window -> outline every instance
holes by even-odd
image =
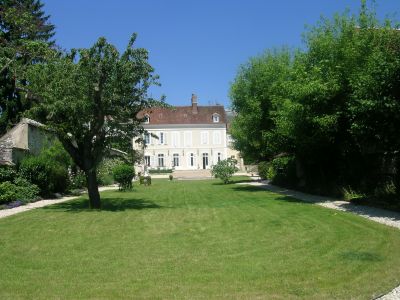
[[[145,166],[150,166],[150,156],[144,156],[145,162]]]
[[[221,133],[219,131],[215,131],[214,133],[213,131],[213,144],[221,144]]]
[[[175,167],[179,166],[179,154],[175,153],[174,155],[173,153],[173,166]]]
[[[158,154],[158,166],[160,167],[164,167],[164,154]]]
[[[209,143],[208,138],[208,132],[204,131],[202,132],[201,133],[201,144],[207,144]]]
[[[218,162],[222,161],[221,160],[221,153],[218,153],[217,158]]]
[[[145,124],[149,124],[150,122],[150,118],[148,114],[147,113],[144,117],[144,122]]]
[[[144,136],[144,141],[145,145],[151,144],[150,143],[150,134],[149,133],[145,133]]]
[[[185,131],[184,134],[184,140],[185,146],[192,146],[192,132],[190,131]]]
[[[194,164],[194,155],[192,152],[190,155],[190,166],[192,166],[193,168]]]
[[[162,144],[162,146],[165,142],[165,134],[162,132],[160,132],[159,135],[159,144]]]
[[[179,147],[180,145],[180,139],[179,132],[172,132],[172,145],[176,147]]]
[[[219,115],[215,113],[215,115],[214,113],[212,118],[214,123],[218,123],[219,121]]]

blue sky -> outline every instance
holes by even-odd
[[[174,105],[189,105],[191,93],[197,93],[200,105],[219,103],[229,107],[229,87],[240,65],[246,62],[249,57],[262,53],[265,49],[286,46],[294,48],[302,46],[302,35],[306,24],[313,25],[319,20],[321,15],[331,17],[336,12],[342,12],[347,8],[354,12],[359,10],[360,0],[281,0],[277,1],[261,0],[145,0],[71,0],[65,1],[43,0],[45,12],[51,15],[51,22],[56,25],[56,43],[65,49],[89,47],[102,35],[123,51],[132,32],[138,33],[137,46],[148,49],[151,64],[160,77],[161,87],[153,87],[150,92],[154,98],[165,93],[167,102]],[[400,0],[377,0],[377,16],[382,19],[386,16],[399,20]]]

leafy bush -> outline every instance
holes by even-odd
[[[113,171],[116,166],[124,164],[124,163],[121,159],[117,158],[105,158],[100,164],[97,169],[97,174],[98,184],[101,185],[110,185],[114,183]]]
[[[279,157],[274,159],[270,162],[269,167],[267,171],[267,178],[271,180],[272,183],[280,185],[284,185],[291,186],[295,185],[297,180],[296,173],[296,168],[295,161],[294,157],[290,156],[286,156],[284,157]]]
[[[82,189],[82,188],[86,187],[86,176],[83,171],[79,170],[70,175],[70,184],[69,189],[72,190]]]
[[[171,173],[169,176],[169,180],[172,181],[173,179],[173,175]]]
[[[263,179],[268,179],[268,171],[270,166],[268,162],[264,161],[263,161],[258,164],[258,170],[259,176]]]
[[[0,183],[8,181],[13,182],[17,175],[17,173],[14,167],[8,166],[0,166]]]
[[[139,176],[139,181],[140,185],[151,185],[151,176]]]
[[[234,173],[238,171],[238,169],[236,166],[237,161],[235,159],[229,158],[228,159],[219,161],[216,165],[213,166],[211,171],[212,175],[216,178],[220,178],[224,183],[225,184],[227,184]]]
[[[17,195],[17,199],[24,203],[29,203],[27,202],[35,201],[39,199],[40,190],[38,186],[34,184],[31,183],[25,179],[20,177],[19,177],[15,179],[14,184],[16,185],[17,189],[16,193]]]
[[[6,182],[0,183],[0,204],[4,204],[12,202],[17,200],[17,186],[12,183],[13,182],[7,181]]]
[[[61,164],[59,164],[42,154],[36,157],[30,156],[22,160],[19,171],[21,177],[38,186],[40,190],[40,194],[45,197],[49,196],[53,193],[63,193],[67,188],[69,184],[69,180],[68,171],[66,167]]]
[[[119,189],[122,190],[131,189],[132,187],[132,181],[135,175],[135,172],[133,167],[129,165],[125,164],[121,164],[121,165],[116,166],[113,171],[114,180],[119,184]]]

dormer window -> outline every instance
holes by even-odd
[[[149,124],[150,120],[150,118],[148,114],[147,113],[144,117],[144,124]]]
[[[214,113],[212,117],[212,119],[214,123],[218,123],[220,118],[219,114],[215,113]]]

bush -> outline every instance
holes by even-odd
[[[270,166],[269,162],[263,161],[258,164],[258,170],[259,176],[263,179],[268,179],[268,171],[270,167]]]
[[[110,185],[114,183],[114,179],[113,174],[114,168],[120,165],[124,164],[124,163],[121,159],[117,158],[105,158],[100,164],[97,170],[97,176],[98,184],[101,185]]]
[[[166,174],[171,173],[174,171],[171,169],[164,169],[156,168],[158,169],[154,169],[148,170],[149,174]]]
[[[212,167],[211,173],[215,178],[219,178],[224,182],[222,183],[227,184],[234,173],[238,171],[238,169],[236,166],[237,161],[235,159],[229,158],[228,159],[219,161],[217,164]]]
[[[123,164],[116,166],[113,171],[114,180],[119,184],[119,189],[122,190],[131,189],[132,187],[132,181],[135,175],[134,168],[131,166],[126,164]]]
[[[7,181],[6,182],[0,183],[0,204],[4,204],[12,202],[17,200],[17,186],[12,183],[13,182]]]
[[[169,180],[172,181],[173,179],[173,175],[171,173],[169,176]]]
[[[84,172],[80,170],[79,170],[70,175],[70,184],[69,189],[72,190],[82,189],[82,188],[86,187],[87,183],[86,182],[86,176]]]
[[[69,178],[67,169],[64,165],[60,164],[43,155],[35,156],[30,156],[22,160],[19,171],[21,177],[38,186],[40,190],[40,194],[45,197],[49,196],[53,193],[61,193],[65,192],[69,184]]]
[[[14,167],[6,166],[0,166],[0,183],[8,181],[11,182],[16,178],[17,174],[16,169],[15,171]]]
[[[141,176],[140,175],[139,180],[140,185],[151,185],[151,176]]]
[[[17,196],[17,200],[19,200],[24,203],[28,203],[32,201],[35,201],[39,199],[40,190],[38,186],[29,182],[25,179],[19,177],[15,179],[14,183],[17,187],[17,193],[16,191]]]
[[[266,176],[272,183],[280,185],[293,186],[295,185],[297,180],[296,171],[295,159],[291,156],[286,156],[284,157],[279,157],[272,160],[269,165]]]

